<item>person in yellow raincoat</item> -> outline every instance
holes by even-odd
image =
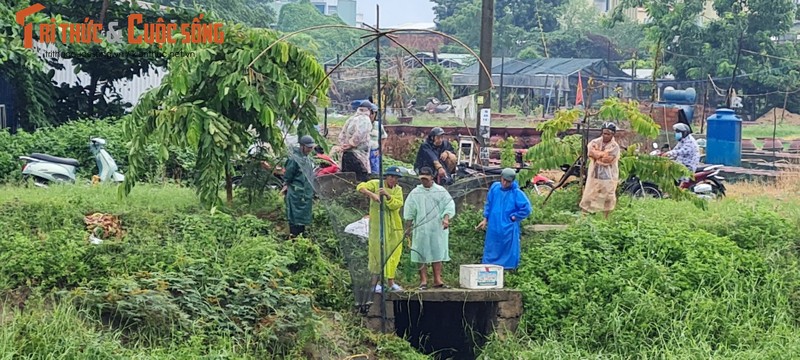
[[[384,188],[379,188],[379,181],[375,179],[360,183],[356,189],[370,199],[369,217],[368,266],[375,292],[380,294],[383,290],[378,282],[381,270],[380,221],[380,208],[384,205],[384,253],[386,257],[385,274],[391,291],[403,291],[402,287],[394,282],[396,270],[399,264],[402,251],[402,241],[404,234],[402,219],[400,211],[404,204],[402,187],[397,183],[402,174],[398,167],[393,166],[388,168],[384,173]]]
[[[588,143],[588,156],[591,161],[588,169],[587,178],[580,205],[584,212],[594,213],[602,210],[606,219],[617,204],[616,191],[619,180],[619,168],[618,164],[621,150],[614,138],[617,129],[615,124],[607,122],[602,125],[602,135]]]

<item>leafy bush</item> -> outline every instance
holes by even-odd
[[[127,165],[127,140],[123,138],[121,123],[113,118],[98,120],[80,120],[69,122],[57,127],[41,128],[32,133],[20,131],[12,136],[7,130],[0,130],[0,148],[4,149],[0,156],[0,182],[21,180],[21,163],[18,157],[28,155],[35,152],[61,157],[77,159],[80,163],[78,170],[78,177],[89,179],[91,175],[97,173],[96,162],[89,149],[89,140],[93,137],[99,137],[107,140],[106,149],[123,172]],[[165,177],[184,178],[191,176],[194,165],[194,154],[184,149],[173,147],[169,149],[170,156],[167,162],[158,161],[158,144],[151,144],[146,150],[147,168],[141,180],[152,181]]]
[[[514,148],[514,144],[516,139],[512,137],[508,137],[508,138],[500,140],[497,145],[501,148],[500,149],[501,167],[508,168],[508,167],[513,168],[517,163],[516,157],[516,153]]]
[[[768,258],[752,248],[769,241],[749,242],[740,248],[744,236],[778,241],[789,233],[777,230],[775,214],[763,211],[751,212],[749,216],[773,220],[755,222],[750,231],[732,231],[706,223],[690,223],[690,214],[677,215],[679,208],[662,214],[658,209],[663,202],[638,203],[615,213],[610,222],[582,221],[549,239],[532,243],[525,249],[518,274],[508,276],[508,284],[523,291],[526,311],[523,316],[523,330],[532,337],[562,344],[574,344],[577,348],[561,348],[557,350],[574,354],[589,353],[609,353],[621,357],[648,357],[676,347],[702,349],[702,344],[713,344],[715,348],[736,350],[758,348],[763,337],[778,338],[787,332],[797,334],[794,296],[800,289],[800,275],[796,253],[774,254]],[[647,214],[649,207],[657,208]]]
[[[54,290],[86,311],[90,321],[103,323],[126,339],[153,347],[167,347],[198,336],[217,338],[233,337],[247,346],[250,354],[293,356],[317,336],[315,329],[318,320],[313,308],[343,308],[348,303],[349,289],[337,262],[329,261],[317,245],[306,240],[290,243],[276,241],[272,222],[249,215],[238,215],[198,213],[175,200],[163,200],[177,196],[193,198],[192,194],[181,189],[141,188],[147,197],[126,199],[127,205],[110,206],[108,199],[115,199],[115,189],[103,187],[63,186],[50,188],[43,196],[41,189],[14,190],[21,200],[3,200],[0,206],[0,283],[6,290],[27,286],[46,292]],[[90,245],[83,216],[101,209],[117,211],[125,232],[123,239],[108,238],[100,245]],[[149,197],[160,198],[161,202],[154,202]]]
[[[580,210],[578,206],[581,196],[581,190],[580,186],[568,186],[570,187],[561,188],[553,192],[548,201],[544,204],[545,196],[529,195],[533,211],[530,217],[523,224],[568,224],[574,222],[577,214]]]

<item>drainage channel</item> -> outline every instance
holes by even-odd
[[[477,349],[483,346],[487,337],[493,333],[504,334],[514,332],[519,324],[519,319],[522,314],[522,297],[520,291],[511,289],[483,290],[455,289],[435,289],[437,290],[411,291],[388,293],[386,299],[387,318],[386,331],[405,339],[420,352],[438,359],[474,360],[477,356]],[[381,331],[380,295],[376,294],[375,299],[366,316],[366,326],[375,331]]]

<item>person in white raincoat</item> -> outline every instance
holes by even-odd
[[[602,125],[602,136],[589,142],[588,147],[588,155],[591,160],[588,170],[586,183],[580,205],[583,211],[592,213],[603,211],[606,219],[617,203],[616,192],[619,180],[619,161],[621,150],[614,138],[617,129],[615,124],[607,122]]]
[[[413,229],[411,240],[411,261],[420,264],[420,290],[427,290],[427,264],[433,264],[434,288],[440,288],[447,287],[442,280],[442,262],[450,261],[449,250],[449,222],[455,215],[455,203],[447,190],[433,181],[433,172],[431,168],[425,167],[419,171],[419,178],[422,184],[412,190],[405,201],[403,218],[407,221],[406,229]]]

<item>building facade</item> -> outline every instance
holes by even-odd
[[[606,14],[611,12],[622,3],[622,0],[588,0],[586,1],[601,13]],[[713,7],[713,0],[706,0],[703,11],[699,14],[697,20],[699,25],[703,26],[718,18],[717,14]],[[641,7],[636,8],[631,8],[623,10],[623,14],[629,19],[635,20],[639,23],[645,23],[649,20],[646,10]],[[799,2],[800,0],[794,0]]]
[[[324,15],[336,15],[349,26],[357,26],[357,0],[315,0],[310,3]]]

